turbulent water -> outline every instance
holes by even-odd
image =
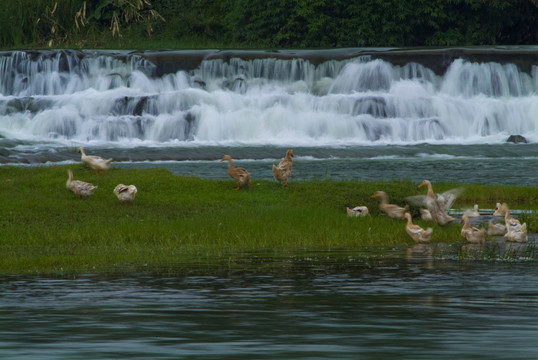
[[[538,163],[538,67],[534,64],[523,69],[515,56],[503,62],[476,60],[469,57],[439,55],[433,67],[411,52],[396,64],[377,56],[356,54],[331,58],[329,53],[321,51],[315,56],[257,54],[234,52],[219,57],[217,51],[154,54],[82,51],[15,52],[0,53],[0,164],[54,164],[80,161],[74,149],[82,145],[91,153],[114,157],[114,166],[163,166],[178,174],[214,178],[227,177],[217,162],[226,152],[239,161],[247,161],[257,178],[271,178],[270,164],[282,158],[287,148],[293,147],[296,155],[298,179],[325,178],[418,178],[436,176],[447,180],[534,185],[535,170]],[[506,144],[507,137],[515,134],[525,136],[527,144]],[[482,167],[485,172],[468,171]]]

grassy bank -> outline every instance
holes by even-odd
[[[390,219],[379,212],[377,200],[369,196],[376,190],[386,190],[391,202],[402,203],[405,196],[426,193],[411,182],[390,182],[382,183],[347,181],[325,181],[291,182],[288,188],[282,188],[275,182],[254,180],[250,190],[233,191],[235,184],[232,180],[215,181],[175,176],[162,169],[112,169],[100,176],[82,165],[30,168],[0,167],[0,191],[2,202],[0,213],[0,273],[99,273],[154,269],[179,269],[204,264],[223,266],[234,263],[244,254],[264,254],[272,256],[288,256],[297,252],[336,251],[367,246],[381,248],[412,245],[404,229],[404,222]],[[538,197],[538,188],[471,185],[465,185],[466,190],[455,205],[464,208],[478,202],[483,208],[494,207],[496,202],[508,202],[512,208],[533,209]],[[75,179],[81,179],[99,186],[92,198],[81,200],[65,189],[68,168],[73,170]],[[118,183],[135,184],[139,191],[132,206],[122,206],[111,192]],[[434,228],[433,242],[460,242],[460,224]],[[345,208],[367,204],[372,215],[366,218],[347,218]],[[434,184],[434,189],[439,192],[455,186],[455,184]],[[532,232],[536,227],[536,221],[530,215],[528,226]],[[223,166],[215,170],[226,172]],[[418,224],[428,224],[416,219]]]

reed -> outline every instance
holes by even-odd
[[[283,257],[306,252],[349,251],[353,249],[403,247],[413,244],[404,231],[404,222],[391,219],[378,211],[378,200],[370,197],[375,190],[386,190],[391,202],[402,203],[406,196],[425,192],[413,183],[404,181],[374,182],[312,180],[291,183],[286,189],[271,181],[253,180],[251,190],[234,191],[233,180],[217,181],[175,176],[163,169],[111,169],[101,176],[83,165],[25,168],[8,166],[0,168],[0,194],[2,201],[0,212],[0,273],[30,273],[35,274],[142,271],[146,269],[165,272],[171,269],[187,269],[202,265],[226,268],[255,253]],[[494,187],[482,185],[470,185],[457,204],[463,208],[476,202],[493,207],[496,202],[509,202],[512,208],[533,208],[538,194],[538,188],[512,186]],[[83,201],[65,189],[68,169],[73,169],[74,177],[99,186],[94,195]],[[111,191],[118,183],[135,184],[139,191],[132,206],[122,206]],[[452,224],[443,228],[434,227],[433,242],[461,242],[459,224]],[[363,204],[369,207],[372,216],[364,218],[347,218],[345,208]],[[528,216],[529,227],[536,229],[537,216]],[[456,184],[435,184],[439,192]],[[428,225],[419,219],[417,224]]]

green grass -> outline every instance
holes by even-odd
[[[0,273],[30,273],[34,274],[127,272],[148,269],[160,272],[203,266],[228,267],[253,254],[282,257],[311,252],[347,251],[366,247],[380,249],[413,245],[404,230],[404,222],[391,219],[378,211],[378,200],[369,197],[376,190],[386,190],[391,202],[403,204],[405,196],[425,193],[412,182],[394,181],[380,183],[349,181],[318,181],[290,182],[289,187],[283,188],[273,181],[254,180],[250,190],[234,191],[235,183],[231,180],[216,181],[174,176],[164,169],[112,169],[100,176],[82,165],[32,168],[0,167],[0,194],[2,201],[0,212]],[[481,207],[494,207],[496,202],[508,202],[512,208],[534,209],[538,195],[538,189],[530,187],[499,187],[465,184],[466,190],[456,204],[463,208],[478,202]],[[65,189],[68,168],[73,170],[75,178],[100,186],[92,197],[82,200]],[[118,183],[135,184],[139,190],[132,206],[122,206],[111,191]],[[460,242],[460,225],[452,224],[445,227],[434,226],[433,242]],[[365,218],[347,218],[345,208],[360,205],[368,206],[372,216]],[[527,219],[530,232],[535,231],[538,220],[532,213]],[[441,192],[458,184],[433,184],[435,190]],[[420,220],[414,220],[418,224],[432,226]]]

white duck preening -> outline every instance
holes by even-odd
[[[112,158],[106,159],[99,156],[93,155],[87,155],[84,149],[81,145],[78,150],[81,154],[81,161],[88,165],[96,171],[99,176],[104,170],[108,170],[113,159]]]
[[[71,170],[67,170],[68,176],[66,183],[66,189],[72,192],[80,197],[80,199],[86,198],[92,195],[97,188],[98,187],[90,183],[79,180],[73,180],[73,174]]]
[[[406,226],[405,228],[406,232],[415,242],[420,243],[430,243],[431,237],[433,230],[431,227],[426,229],[423,228],[418,225],[412,223],[412,218],[410,212],[405,212],[401,220],[407,220]]]
[[[137,193],[137,189],[135,185],[129,185],[119,184],[114,188],[113,192],[121,203],[124,204],[131,204],[133,201]]]
[[[518,219],[511,217],[510,211],[508,206],[506,203],[501,205],[501,213],[504,215],[505,225],[508,233],[512,230],[519,230],[522,226],[520,221]]]
[[[514,242],[520,242],[522,243],[527,241],[527,232],[526,223],[521,224],[520,220],[511,217],[509,208],[507,204],[502,204],[501,210],[504,215],[505,221],[506,233],[504,234],[504,238],[509,241]]]
[[[365,206],[357,206],[350,209],[351,208],[346,208],[348,217],[364,217],[368,215],[369,213],[369,211],[367,207]]]
[[[395,204],[389,204],[388,201],[387,194],[383,191],[376,191],[370,198],[380,198],[380,202],[379,207],[381,211],[386,213],[390,217],[396,219],[400,219],[404,216],[405,212],[409,210],[409,207],[406,205],[405,207],[401,207]]]
[[[479,229],[470,225],[469,216],[464,214],[459,222],[463,224],[461,231],[461,236],[466,239],[470,243],[483,243],[485,238],[485,229]]]
[[[424,220],[429,221],[433,221],[433,219],[429,210],[421,208],[418,210],[420,210],[421,218]]]
[[[510,228],[510,230],[507,226],[507,231],[504,235],[504,238],[509,241],[514,242],[518,242],[522,243],[527,242],[527,234],[526,223],[523,223],[522,225],[517,228]]]

